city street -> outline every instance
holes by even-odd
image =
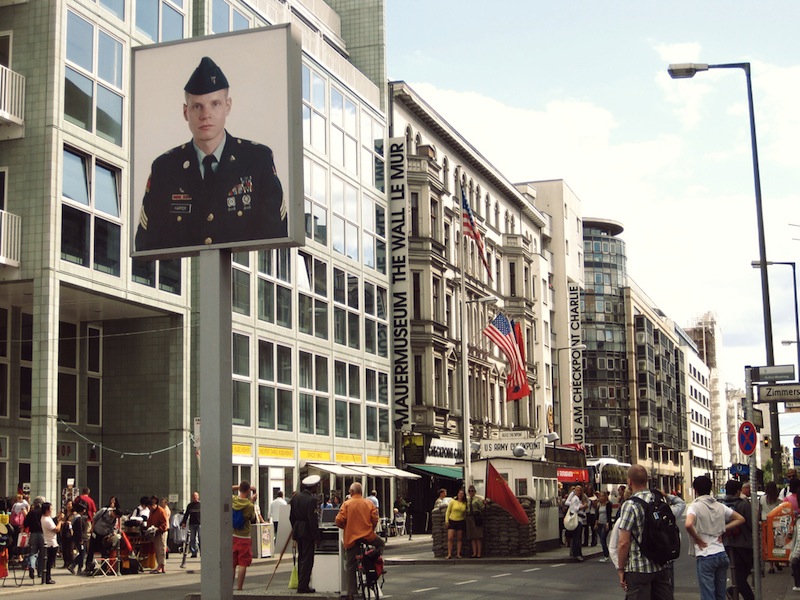
[[[535,598],[572,599],[577,594],[589,593],[598,598],[623,598],[613,566],[609,563],[599,563],[596,555],[582,563],[562,562],[543,562],[564,554],[564,549],[537,555],[540,562],[526,561],[503,561],[499,559],[449,561],[433,559],[429,551],[429,538],[393,547],[391,539],[387,558],[390,562],[383,590],[386,598],[405,599],[445,600],[457,596],[460,600],[519,599]],[[30,585],[29,581],[21,588],[9,587],[9,581],[0,591],[0,596],[55,600],[136,600],[145,597],[155,600],[183,600],[186,594],[200,592],[199,560],[190,560],[185,571],[178,568],[178,560],[169,559],[166,575],[141,575],[116,578],[87,579],[70,575],[65,570],[57,569],[54,576],[57,582],[54,586]],[[684,554],[675,565],[676,581],[675,600],[695,600],[698,596],[693,558]],[[268,579],[275,567],[274,561],[263,561],[250,567],[245,587],[246,593],[263,593]],[[787,568],[781,573],[766,576],[763,598],[783,598],[791,586],[791,578]],[[286,596],[290,568],[290,559],[282,564],[270,588],[270,594]]]

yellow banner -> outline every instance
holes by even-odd
[[[343,463],[362,463],[362,454],[344,453],[339,453],[337,452],[335,456],[336,462]]]
[[[249,444],[237,444],[235,442],[232,446],[232,455],[239,456],[252,456],[252,446]]]
[[[300,458],[304,460],[330,461],[330,452],[323,451],[317,450],[306,450],[300,449]]]
[[[264,458],[294,459],[294,449],[292,448],[258,446],[258,456]]]
[[[373,465],[386,466],[391,466],[390,457],[386,456],[371,456],[367,455],[367,464]]]

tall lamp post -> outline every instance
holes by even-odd
[[[464,484],[466,488],[472,483],[471,474],[471,414],[469,384],[468,349],[467,304],[476,303],[496,303],[498,299],[493,296],[486,296],[471,300],[466,300],[465,279],[463,271],[461,277],[461,305],[460,309],[461,335],[460,349],[461,353],[462,399],[462,440],[464,459]]]
[[[667,71],[673,79],[692,78],[697,72],[712,69],[741,69],[745,72],[748,100],[755,195],[762,295],[763,316],[767,366],[774,366],[774,356],[767,262],[760,178],[753,102],[750,63],[705,64],[699,63],[670,64]],[[774,480],[780,482],[782,473],[780,444],[773,444],[771,450]],[[777,404],[770,404],[770,428],[776,439],[780,439],[780,431]]]
[[[796,262],[776,261],[768,261],[766,266],[775,265],[783,265],[790,266],[792,270],[794,302],[795,330],[795,341],[782,341],[782,345],[790,345],[793,343],[797,344],[797,372],[795,372],[800,382],[800,314],[798,310],[798,294],[797,287]],[[761,265],[760,261],[751,261],[752,268],[760,268]]]
[[[559,374],[561,369],[561,365],[559,357],[559,352],[569,350],[584,351],[587,347],[585,344],[581,343],[573,346],[558,347],[552,350],[555,354],[559,369]],[[559,390],[558,388],[559,405],[561,404],[561,391],[564,386],[560,385],[563,378],[559,377]],[[561,434],[561,439],[569,440],[572,439],[565,436],[566,432],[562,431]],[[563,430],[564,423],[560,423]],[[583,414],[583,405],[582,403],[581,408]],[[560,413],[561,406],[559,406],[559,413]],[[573,414],[571,410],[569,414]],[[574,443],[574,439],[570,440]],[[559,415],[559,422],[561,420]],[[568,390],[569,386],[567,386]]]

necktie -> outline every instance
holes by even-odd
[[[215,177],[213,166],[217,161],[215,155],[208,155],[203,158],[204,174],[203,178],[206,186],[208,188],[212,187]]]

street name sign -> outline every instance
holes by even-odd
[[[794,401],[800,401],[800,384],[792,383],[794,384],[786,384],[764,385],[758,386],[758,403],[764,403]]]

